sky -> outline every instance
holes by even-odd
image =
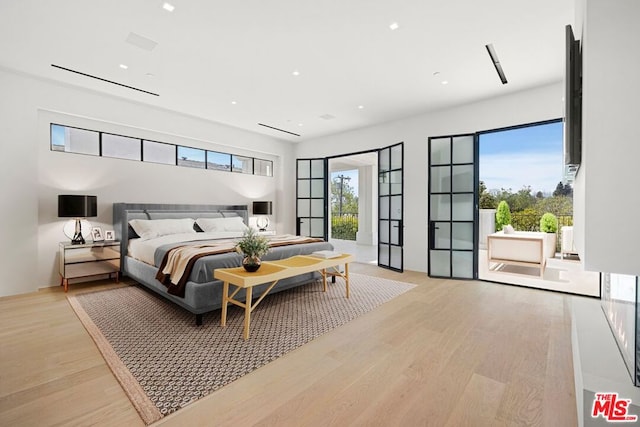
[[[336,172],[331,172],[331,180],[340,175],[344,175],[346,177],[350,177],[348,184],[354,191],[354,195],[358,197],[358,170],[357,169],[353,170]]]
[[[488,190],[512,189],[515,193],[526,185],[531,186],[534,195],[538,190],[547,193],[552,193],[563,178],[563,122],[556,122],[548,124],[532,126],[510,130],[481,134],[479,141],[479,166],[480,180],[484,181]]]

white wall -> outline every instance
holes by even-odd
[[[529,123],[562,117],[562,105],[563,87],[561,83],[551,85],[467,105],[458,108],[421,115],[401,120],[299,143],[295,148],[296,157],[301,158],[345,154],[388,146],[403,141],[405,145],[404,163],[405,191],[404,222],[404,265],[407,270],[427,271],[427,164],[427,143],[430,136],[467,133]]]
[[[638,162],[640,158],[640,139],[638,135],[638,100],[640,96],[640,57],[638,53],[640,38],[640,27],[637,21],[640,16],[640,3],[636,0],[586,0],[584,8],[585,18],[582,30],[583,38],[583,144],[582,163],[575,186],[579,197],[577,224],[580,232],[584,233],[583,237],[578,236],[578,248],[588,270],[635,275],[640,275],[640,222],[636,219],[640,209],[640,194],[638,190]]]
[[[295,217],[293,196],[295,183],[291,178],[294,174],[295,164],[290,143],[223,125],[74,87],[55,83],[0,69],[0,113],[3,154],[0,158],[2,208],[0,212],[0,265],[5,277],[0,288],[0,296],[24,293],[59,284],[57,261],[58,242],[66,239],[62,232],[64,221],[57,217],[57,195],[63,193],[96,195],[98,199],[98,217],[89,220],[107,230],[112,228],[112,202],[129,202],[245,204],[255,199],[274,200],[275,214],[272,218],[279,232],[294,232]],[[58,152],[50,151],[49,126],[51,122],[126,135],[274,160],[274,177],[263,177]]]

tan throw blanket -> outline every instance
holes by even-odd
[[[206,256],[224,253],[234,252],[238,240],[222,240],[214,243],[190,245],[179,246],[171,249],[165,254],[158,271],[156,275],[156,279],[166,286],[169,294],[184,297],[186,284],[196,261],[201,258]],[[274,236],[269,238],[269,246],[272,247],[319,242],[323,242],[323,239],[289,235],[283,235],[281,236]]]

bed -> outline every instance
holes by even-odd
[[[187,205],[114,203],[113,214],[115,236],[120,242],[121,264],[121,273],[194,314],[197,325],[201,325],[203,314],[220,308],[222,300],[222,282],[213,278],[213,269],[218,268],[236,267],[241,265],[242,256],[234,251],[230,251],[204,256],[196,260],[189,272],[182,289],[184,295],[170,294],[170,289],[156,278],[160,266],[168,251],[177,246],[203,244],[223,241],[228,243],[241,236],[241,232],[231,231],[222,233],[203,230],[196,224],[193,231],[177,229],[175,233],[158,236],[140,236],[130,224],[138,225],[143,224],[156,224],[155,220],[181,220],[186,218],[217,221],[222,218],[228,218],[224,221],[248,223],[248,210],[246,205]],[[304,242],[273,247],[262,259],[267,260],[274,260],[307,254],[320,250],[332,250],[334,246],[324,241]],[[314,281],[318,278],[318,273],[309,273],[281,281],[271,292],[277,292]],[[268,238],[284,240],[282,235]],[[295,236],[290,236],[293,241]]]
[[[555,254],[555,234],[551,233],[535,232],[521,232],[505,233],[501,231],[489,235],[487,238],[489,270],[497,268],[502,264],[507,264],[540,268],[540,277],[543,277],[547,258],[552,258]]]

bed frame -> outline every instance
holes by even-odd
[[[169,300],[196,315],[196,325],[202,325],[202,314],[221,308],[222,304],[222,282],[218,280],[202,283],[188,281],[185,287],[185,294],[184,298],[169,294],[166,287],[156,280],[156,267],[127,256],[127,251],[130,239],[137,236],[129,225],[129,221],[133,219],[149,219],[208,218],[241,216],[246,225],[248,221],[248,209],[246,205],[203,205],[169,204],[115,203],[113,207],[113,215],[115,238],[120,241],[121,267],[121,274],[132,278],[164,298]],[[274,292],[305,284],[316,279],[317,275],[313,273],[309,273],[280,281]],[[324,250],[333,248],[328,242],[308,244],[316,246],[311,250]],[[235,252],[219,255],[235,259],[239,256]],[[244,299],[244,291],[237,296]]]

